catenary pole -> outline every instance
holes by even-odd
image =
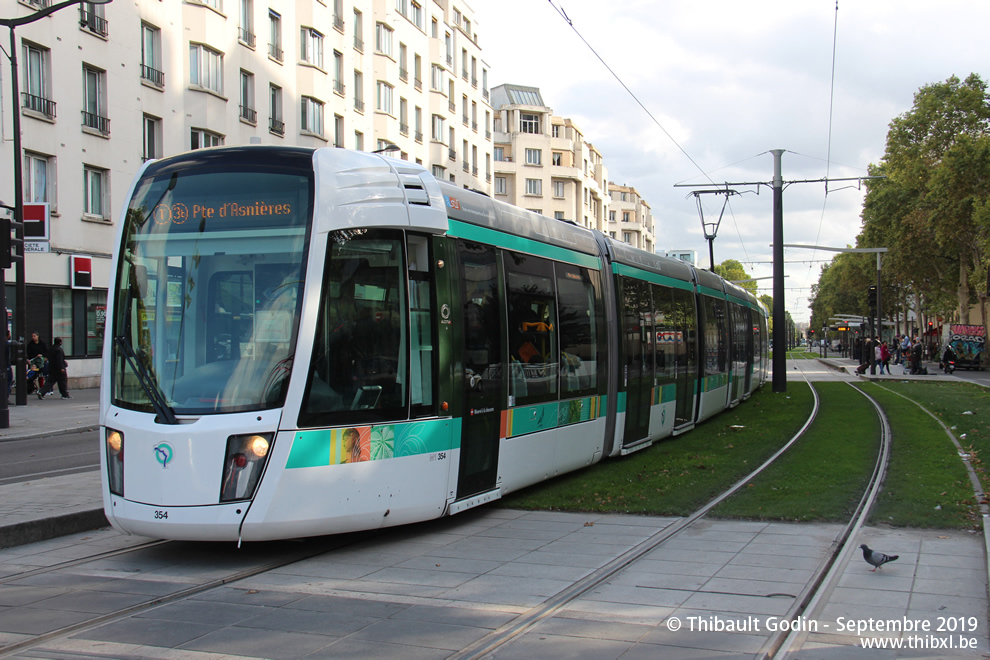
[[[770,151],[773,155],[774,171],[772,184],[773,196],[773,318],[774,327],[772,341],[774,347],[772,365],[772,389],[774,393],[787,392],[786,354],[787,332],[785,317],[783,238],[783,223],[782,196],[783,186],[781,160],[783,149],[775,149]]]

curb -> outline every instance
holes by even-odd
[[[100,425],[88,425],[86,426],[77,426],[69,428],[53,429],[31,433],[19,433],[15,435],[4,435],[0,434],[0,443],[21,440],[26,440],[42,438],[73,433],[79,433],[97,431]]]
[[[0,549],[42,541],[75,533],[87,531],[111,525],[105,515],[102,507],[99,508],[53,516],[36,520],[20,522],[0,527]]]

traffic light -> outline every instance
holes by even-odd
[[[815,332],[813,329],[809,329],[808,332],[808,337],[809,339],[813,339]]]
[[[877,285],[871,285],[868,289],[868,304],[871,309],[875,309],[877,306]]]
[[[11,267],[11,223],[9,218],[0,218],[0,269],[6,269]]]

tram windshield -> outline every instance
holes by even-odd
[[[199,414],[266,409],[283,405],[294,355],[301,303],[312,205],[312,171],[305,168],[261,169],[245,164],[219,165],[213,161],[208,167],[191,164],[160,168],[139,182],[127,211],[117,274],[111,345],[114,404],[134,409],[179,414]]]

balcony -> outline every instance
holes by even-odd
[[[476,177],[478,176],[479,171],[477,166],[473,166],[472,169],[472,175]]]
[[[281,136],[285,134],[285,129],[284,122],[275,118],[271,118],[269,125],[269,131],[274,134]]]
[[[283,52],[282,48],[279,45],[270,43],[268,51],[269,57],[277,62],[281,63],[284,61]]]
[[[449,160],[454,161],[456,161],[456,150],[452,149],[448,149],[448,152]]]
[[[486,139],[490,140],[492,138],[492,134],[490,130],[486,129],[485,134]]]
[[[51,0],[24,0],[27,4],[43,9],[49,7],[51,4]]]
[[[414,134],[414,138],[416,142],[422,144],[423,140],[423,134],[422,132],[417,130]]]
[[[354,42],[354,49],[363,54],[364,50],[364,43],[362,39],[355,35]]]
[[[84,110],[82,111],[83,126],[85,127],[95,129],[107,137],[110,133],[110,120],[107,118]]]
[[[256,125],[257,121],[257,111],[243,105],[240,105],[239,108],[240,113],[239,116],[241,119],[246,121],[252,124]]]
[[[239,27],[238,30],[238,38],[240,42],[245,44],[252,49],[255,48],[256,42],[256,35],[245,28]]]
[[[479,131],[478,130],[478,122],[476,121],[472,121],[471,124],[472,130],[475,132]]]
[[[335,80],[333,84],[333,88],[335,93],[341,96],[345,96],[345,84],[339,80]]]
[[[365,105],[363,101],[364,100],[356,99],[354,101],[354,106],[355,110],[363,114]]]
[[[469,119],[467,115],[462,115],[462,122],[463,126],[467,127],[469,124]]]
[[[343,18],[335,14],[332,19],[333,27],[339,32],[344,33],[344,22]]]
[[[108,37],[108,23],[106,19],[97,15],[94,11],[85,9],[84,6],[80,5],[80,26],[99,36]]]
[[[55,119],[56,115],[56,103],[49,99],[39,96],[30,94],[26,92],[22,92],[22,107],[44,115],[50,119]]]
[[[414,78],[414,86],[417,91],[422,91],[423,85],[422,80],[418,78]]]
[[[144,64],[140,64],[140,73],[141,79],[145,80],[159,88],[164,88],[164,73],[158,70]]]
[[[485,101],[489,101],[490,97],[490,93],[489,90],[485,89],[484,91],[483,89],[483,97]]]
[[[453,102],[448,102],[448,109],[451,114],[452,114],[456,112],[456,104]]]
[[[406,136],[408,136],[409,132],[409,125],[406,123],[401,123],[400,121],[400,126],[399,130],[401,135]]]
[[[467,173],[470,172],[470,166],[468,162],[467,161],[463,161],[462,163],[462,167],[463,171]]]
[[[400,67],[399,72],[399,77],[401,81],[406,82],[408,81],[408,73],[407,69]]]
[[[478,85],[478,80],[476,76],[472,75],[471,79],[471,83],[472,87],[476,89]]]

